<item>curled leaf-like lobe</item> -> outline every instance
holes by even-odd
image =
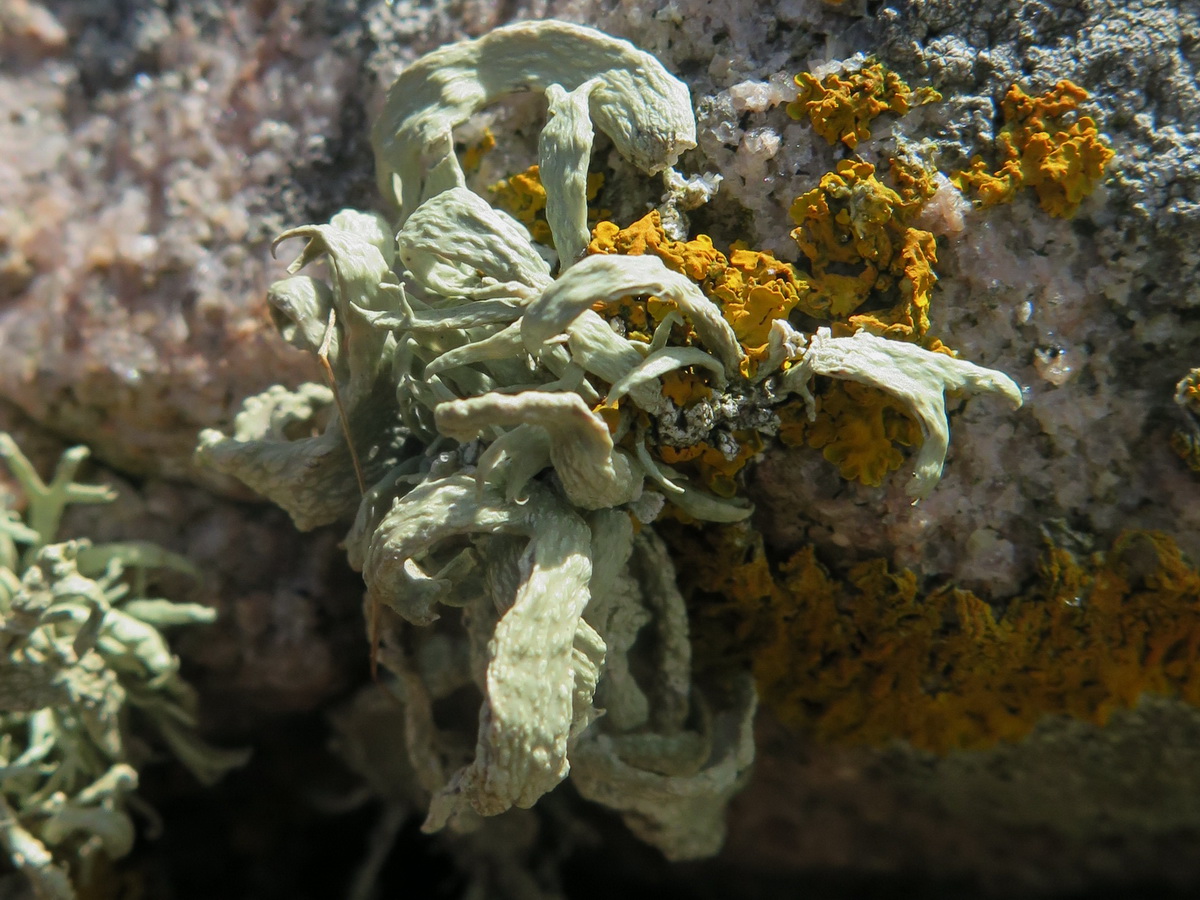
[[[384,197],[396,202],[406,216],[439,191],[463,185],[462,173],[453,152],[452,130],[489,103],[510,92],[529,90],[544,91],[553,84],[570,93],[594,78],[597,86],[587,97],[591,122],[611,138],[620,153],[650,174],[674,164],[680,153],[696,145],[695,124],[688,87],[667,72],[658,60],[629,43],[586,27],[553,20],[518,23],[495,30],[480,38],[450,45],[430,53],[405,70],[388,91],[386,103],[373,131],[377,183]]]
[[[589,257],[577,263],[528,306],[522,322],[522,335],[528,350],[535,354],[541,350],[546,341],[565,331],[574,320],[597,302],[612,302],[629,295],[650,295],[675,302],[706,348],[720,360],[729,378],[737,375],[744,353],[733,330],[714,303],[703,294],[695,283],[686,277],[670,270],[656,257],[648,255],[630,256],[602,254]]]
[[[415,597],[404,592],[411,579],[410,564],[441,541],[457,535],[516,534],[530,538],[521,562],[522,577],[513,603],[502,613],[488,648],[485,700],[481,713],[475,760],[455,774],[434,800],[425,828],[436,831],[460,811],[465,803],[484,815],[495,815],[514,805],[528,807],[568,774],[567,743],[579,709],[591,701],[584,695],[602,650],[581,623],[591,577],[590,532],[582,519],[550,491],[535,486],[523,504],[513,504],[491,489],[480,493],[472,476],[462,473],[422,484],[397,501],[370,540],[363,569],[370,596],[419,625],[434,618],[428,592]]]
[[[523,227],[510,217],[492,208],[485,200],[466,188],[454,188],[441,193],[422,204],[408,219],[397,236],[400,258],[416,279],[427,288],[443,296],[472,296],[496,283],[514,282],[539,289],[550,282],[549,267],[533,248]]]
[[[725,809],[729,800],[743,784],[754,759],[753,721],[756,701],[752,679],[747,675],[735,679],[730,687],[731,701],[701,732],[680,731],[657,734],[615,736],[589,731],[574,748],[572,781],[582,796],[620,811],[631,830],[673,860],[701,858],[717,852],[723,842]],[[692,765],[675,770],[683,760]]]
[[[592,79],[569,93],[556,83],[546,89],[550,118],[541,134],[539,144],[539,171],[546,193],[546,216],[560,263],[560,272],[566,269],[585,253],[590,239],[590,231],[587,225],[587,176],[593,139],[588,103],[590,95],[599,82]]]
[[[907,491],[914,501],[927,497],[940,478],[949,442],[949,426],[946,415],[944,393],[953,389],[967,394],[999,393],[1016,408],[1022,405],[1021,390],[1006,374],[939,353],[934,353],[909,343],[884,339],[862,331],[845,338],[831,338],[829,329],[821,328],[812,337],[801,359],[783,378],[783,389],[803,395],[808,404],[810,419],[815,416],[812,396],[806,385],[813,375],[822,375],[874,386],[899,398],[917,420],[924,438]]]
[[[495,393],[442,404],[434,412],[439,432],[460,441],[472,440],[490,426],[532,425],[544,429],[550,436],[550,459],[571,502],[584,509],[597,509],[621,505],[637,498],[642,490],[642,471],[625,453],[615,448],[604,420],[590,410],[578,394],[527,391],[511,395]]]
[[[346,382],[340,385],[342,403],[351,408],[371,391],[382,365],[385,334],[372,326],[368,313],[389,310],[393,302],[381,285],[395,282],[385,250],[381,248],[375,217],[356,213],[352,219],[343,210],[328,225],[309,225],[288,230],[277,237],[273,246],[295,237],[307,238],[306,246],[289,267],[291,273],[327,254],[333,276],[332,302],[339,331],[338,364],[347,370]],[[357,231],[339,227],[335,222],[355,224]]]

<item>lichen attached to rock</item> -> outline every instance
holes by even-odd
[[[1115,711],[1133,709],[1145,694],[1180,698],[1193,706],[1200,704],[1200,618],[1196,610],[1200,573],[1185,561],[1173,540],[1161,532],[1127,531],[1106,551],[1086,554],[1069,551],[1063,542],[1047,542],[1034,582],[1000,611],[972,592],[948,585],[925,586],[917,574],[876,557],[834,570],[824,565],[812,547],[805,547],[773,565],[758,534],[745,527],[727,527],[670,541],[682,551],[685,588],[704,660],[736,658],[753,667],[764,704],[786,723],[827,741],[881,746],[899,738],[922,750],[982,749],[1026,737],[1048,715],[1065,715],[1103,726]]]
[[[364,572],[370,632],[404,711],[404,743],[414,777],[430,799],[426,829],[464,828],[514,807],[528,807],[570,775],[581,794],[621,812],[630,828],[674,859],[713,854],[723,842],[723,808],[744,778],[754,756],[751,726],[756,700],[749,668],[714,683],[699,677],[693,665],[688,616],[667,549],[652,524],[665,508],[686,521],[736,523],[752,513],[737,474],[780,426],[777,410],[797,394],[815,416],[815,379],[861,382],[895,396],[924,436],[909,491],[916,500],[930,493],[940,473],[946,449],[945,390],[998,393],[1019,406],[1020,391],[1005,375],[927,349],[869,334],[801,334],[787,319],[810,288],[773,256],[741,248],[725,256],[707,238],[671,239],[654,214],[625,229],[604,221],[589,229],[588,173],[594,127],[608,133],[619,152],[645,173],[667,171],[668,212],[676,210],[689,183],[669,168],[695,140],[690,95],[656,60],[627,43],[577,25],[546,21],[511,26],[428,55],[395,82],[374,133],[380,187],[398,207],[396,236],[380,219],[351,211],[283,235],[309,240],[291,272],[322,256],[330,260],[330,282],[286,280],[269,294],[286,331],[328,361],[334,406],[318,387],[251,399],[232,436],[202,433],[198,457],[280,501],[302,528],[335,520],[358,507],[346,544],[351,564]],[[527,87],[545,91],[551,115],[539,142],[538,176],[547,226],[534,233],[469,188],[453,149],[452,129],[502,92]]]
[[[997,140],[997,152],[1000,163],[994,172],[983,158],[973,159],[970,169],[954,174],[953,179],[962,191],[974,190],[983,207],[1011,201],[1023,185],[1036,190],[1042,209],[1054,217],[1069,218],[1075,213],[1083,199],[1095,189],[1115,154],[1100,136],[1096,122],[1089,116],[1075,116],[1078,107],[1090,94],[1083,88],[1064,78],[1053,88],[1037,96],[1028,95],[1016,83],[1010,87],[1001,104],[1004,123]]]
[[[819,79],[809,72],[799,73],[794,80],[799,89],[796,99],[786,107],[789,114],[794,119],[808,118],[816,132],[831,144],[840,141],[852,150],[862,141],[871,138],[871,121],[886,112],[904,116],[913,106],[940,100],[942,96],[930,88],[912,89],[895,73],[878,62],[873,62],[849,72],[829,74]]]

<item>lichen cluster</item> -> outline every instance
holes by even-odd
[[[1000,104],[1004,122],[996,139],[997,166],[990,165],[981,155],[973,158],[970,168],[953,173],[950,180],[965,193],[973,193],[982,207],[1012,201],[1021,187],[1034,188],[1043,209],[1052,216],[1070,218],[1081,202],[1098,185],[1115,152],[1103,141],[1093,118],[1077,115],[1079,104],[1090,96],[1085,89],[1065,79],[1040,95],[1030,96],[1017,83],[1010,86]],[[815,132],[832,144],[839,141],[852,150],[871,137],[871,123],[885,112],[902,117],[915,106],[941,101],[941,94],[930,88],[912,89],[895,73],[878,62],[869,61],[850,71],[831,73],[820,79],[807,71],[796,76],[797,98],[786,107],[792,118],[809,120]]]
[[[973,159],[970,169],[954,174],[953,180],[961,190],[975,192],[981,205],[988,206],[1011,201],[1021,187],[1032,187],[1037,194],[1042,209],[1052,216],[1068,218],[1074,215],[1082,201],[1100,181],[1106,167],[1115,154],[1101,139],[1096,122],[1090,116],[1076,116],[1078,105],[1090,95],[1086,90],[1068,80],[1060,80],[1053,88],[1037,96],[1027,95],[1018,84],[1010,87],[1001,104],[1004,124],[997,138],[999,165],[995,170],[982,158]]]
[[[770,560],[757,533],[726,527],[676,541],[702,657],[742,659],[753,667],[763,703],[785,722],[828,741],[881,746],[897,738],[925,750],[979,749],[1023,738],[1047,715],[1068,715],[1103,726],[1114,711],[1133,708],[1144,693],[1178,697],[1195,706],[1200,702],[1200,572],[1184,561],[1176,544],[1163,533],[1138,531],[1122,533],[1105,553],[1070,552],[1063,542],[1047,544],[1034,584],[998,611],[974,593],[950,586],[925,586],[915,573],[873,558],[836,571],[824,566],[809,546],[776,563]]]
[[[374,134],[380,189],[397,211],[395,221],[351,210],[280,236],[307,240],[303,251],[268,297],[285,338],[325,360],[334,385],[271,390],[247,401],[231,435],[202,433],[199,459],[239,477],[286,508],[300,528],[356,517],[345,542],[351,563],[364,573],[370,631],[404,715],[404,752],[430,801],[426,829],[466,828],[512,807],[529,807],[569,775],[581,794],[621,812],[632,830],[674,859],[709,854],[722,843],[722,809],[752,763],[755,696],[748,668],[716,683],[696,678],[687,613],[670,557],[653,523],[665,511],[693,522],[736,522],[752,512],[733,475],[779,425],[778,410],[797,397],[814,420],[816,382],[842,381],[887,392],[922,433],[908,492],[917,500],[934,489],[949,439],[943,392],[997,393],[1019,406],[1021,393],[1007,376],[940,353],[863,332],[801,334],[786,319],[799,286],[791,269],[764,253],[716,251],[708,239],[670,240],[653,215],[625,229],[608,222],[589,229],[588,184],[593,128],[607,133],[618,152],[648,174],[666,170],[669,193],[686,183],[668,168],[696,139],[688,89],[645,52],[588,28],[548,21],[516,25],[434,52],[407,69],[392,88]],[[468,187],[454,150],[453,129],[499,95],[518,88],[544,91],[551,116],[540,137],[538,167],[548,244]],[[320,257],[328,261],[328,280],[294,273]]]
[[[974,159],[971,169],[946,177],[912,156],[897,155],[882,172],[862,159],[844,158],[811,189],[796,198],[789,211],[797,227],[792,233],[807,263],[807,272],[792,270],[798,298],[787,307],[830,324],[835,335],[861,329],[893,339],[914,341],[931,350],[952,353],[930,330],[930,310],[937,277],[937,240],[932,233],[916,224],[923,208],[943,183],[976,195],[981,206],[1011,201],[1022,184],[1036,189],[1043,208],[1053,216],[1069,217],[1099,182],[1114,153],[1102,142],[1093,119],[1073,116],[1087,92],[1068,81],[1038,97],[1030,97],[1014,84],[1001,104],[1006,121],[998,140],[1001,169],[991,174],[983,158]],[[782,409],[780,437],[785,443],[817,447],[844,477],[875,487],[903,462],[905,449],[920,441],[894,401],[878,391],[823,386],[815,428],[793,409]],[[917,105],[940,101],[940,94],[928,88],[913,89],[881,63],[869,61],[854,69],[817,78],[809,72],[795,76],[799,91],[787,111],[794,119],[808,119],[819,136],[852,149],[871,137],[871,123],[884,113],[902,117]],[[1186,457],[1187,435],[1181,432],[1174,443]]]
[[[877,62],[870,62],[858,68],[845,73],[832,73],[820,79],[805,71],[795,76],[795,83],[799,89],[796,99],[788,105],[787,112],[795,119],[808,118],[816,132],[831,143],[841,142],[851,149],[871,136],[870,126],[874,119],[886,112],[902,116],[915,106],[940,100],[942,95],[930,88],[912,89],[894,72]]]
[[[109,502],[116,496],[104,486],[78,484],[73,478],[88,452],[81,446],[65,452],[51,481],[45,484],[9,435],[0,432],[0,453],[21,489],[23,508],[0,493],[0,720],[0,844],[13,866],[27,877],[36,897],[46,900],[71,900],[90,887],[107,862],[125,856],[132,849],[136,830],[131,814],[138,782],[137,766],[147,755],[130,736],[131,714],[145,720],[201,782],[210,783],[245,760],[245,752],[220,750],[204,744],[195,733],[195,698],[160,630],[172,626],[213,621],[215,610],[198,604],[176,602],[145,595],[146,570],[168,568],[196,577],[188,561],[148,543],[92,544],[85,540],[52,543],[67,504]]]
[[[936,279],[936,240],[929,231],[914,227],[910,222],[928,195],[927,191],[904,196],[879,180],[871,163],[843,159],[815,188],[797,197],[789,212],[797,226],[792,235],[809,264],[811,289],[802,310],[816,318],[844,322],[852,331],[860,328],[889,337],[920,341],[928,335],[930,299]]]

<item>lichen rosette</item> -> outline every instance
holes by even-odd
[[[694,680],[686,610],[666,548],[652,524],[667,506],[697,522],[743,521],[753,509],[734,489],[715,492],[664,462],[663,440],[680,447],[681,402],[708,405],[686,440],[729,449],[732,426],[717,411],[738,409],[769,433],[776,407],[795,394],[815,413],[811,382],[818,376],[855,381],[890,393],[918,424],[924,438],[908,492],[919,500],[937,483],[947,447],[944,390],[1000,393],[1019,406],[1019,389],[1001,373],[872,334],[801,334],[786,320],[794,298],[772,310],[762,297],[776,294],[757,259],[737,257],[738,278],[721,280],[729,297],[744,299],[741,285],[762,295],[726,308],[656,253],[598,252],[588,224],[588,172],[594,129],[605,131],[620,154],[647,173],[667,172],[668,195],[687,182],[669,168],[696,140],[689,90],[642,50],[587,28],[548,21],[510,26],[430,54],[399,77],[374,132],[380,188],[396,206],[396,231],[378,216],[350,211],[284,235],[309,239],[292,272],[269,296],[286,338],[327,358],[336,388],[275,389],[249,401],[230,438],[212,430],[202,434],[199,456],[278,501],[303,528],[335,521],[357,508],[345,546],[366,580],[368,617],[405,720],[405,752],[430,800],[426,829],[471,827],[480,817],[532,805],[570,774],[580,793],[621,812],[631,829],[675,859],[713,854],[723,841],[723,809],[752,764],[755,697],[751,672],[715,688]],[[452,129],[501,94],[521,87],[544,91],[550,112],[537,152],[550,244],[536,243],[522,224],[469,188],[453,149]],[[604,310],[651,297],[661,315],[645,335],[627,334]],[[329,260],[328,283],[295,273],[320,255]],[[478,715],[447,717],[469,696]]]

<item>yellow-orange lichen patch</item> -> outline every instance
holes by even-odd
[[[1184,461],[1192,471],[1200,472],[1200,367],[1189,371],[1176,387],[1175,400],[1185,418],[1185,426],[1174,431],[1170,439],[1170,446]]]
[[[786,107],[789,114],[794,119],[809,118],[815,131],[831,143],[841,141],[853,150],[860,141],[870,138],[870,123],[885,111],[904,116],[913,106],[942,99],[939,93],[927,88],[914,91],[895,73],[876,62],[851,72],[830,74],[819,80],[807,71],[794,77],[799,90],[796,99]]]
[[[813,269],[808,293],[801,299],[800,310],[816,318],[847,322],[853,327],[900,339],[920,340],[928,333],[931,293],[935,282],[936,240],[931,233],[906,224],[920,202],[918,196],[907,199],[877,179],[872,164],[845,159],[821,179],[819,186],[797,197],[789,212],[797,226],[791,234]],[[862,309],[870,299],[872,308]]]
[[[1108,550],[1080,561],[1059,547],[1049,547],[1031,589],[1009,602],[1001,616],[971,592],[951,587],[924,590],[917,575],[874,558],[835,574],[822,566],[811,548],[802,549],[780,565],[772,565],[757,534],[745,527],[671,533],[700,646],[752,660],[764,704],[783,720],[829,741],[882,745],[897,738],[938,753],[958,748],[982,748],[1025,737],[1043,716],[1064,714],[1103,725],[1115,710],[1132,707],[1146,693],[1175,696],[1200,705],[1200,573],[1185,561],[1171,538],[1156,532],[1126,532]]]
[[[702,289],[720,305],[724,317],[731,325],[739,341],[746,349],[752,360],[757,361],[765,355],[772,321],[787,317],[810,291],[806,280],[798,276],[794,268],[766,252],[746,249],[734,249],[725,267],[710,269],[709,276],[701,285]]]
[[[462,155],[462,166],[464,173],[470,174],[476,172],[482,163],[484,157],[496,147],[496,139],[490,128],[486,128],[480,138],[466,147]]]
[[[658,256],[667,267],[696,281],[705,295],[716,302],[753,363],[765,355],[771,322],[786,317],[809,292],[808,284],[792,266],[765,252],[735,248],[729,256],[717,250],[708,236],[702,234],[688,241],[675,241],[666,236],[657,211],[653,211],[624,229],[611,222],[601,222],[594,227],[589,253],[652,254]]]
[[[662,461],[696,478],[710,491],[718,496],[728,498],[735,496],[738,492],[736,477],[749,461],[762,452],[764,445],[762,437],[757,431],[738,431],[732,433],[738,445],[737,452],[728,457],[721,450],[705,442],[682,448],[663,445],[653,449]]]
[[[603,402],[593,408],[593,412],[600,416],[608,429],[610,435],[615,433],[619,427],[621,415],[619,407],[619,402],[610,404]]]
[[[668,372],[662,378],[662,394],[673,401],[678,408],[684,409],[703,399],[707,399],[712,394],[712,390],[702,376],[689,369]]]
[[[666,237],[658,211],[652,211],[624,229],[609,221],[599,222],[593,229],[593,236],[588,249],[590,253],[615,253],[623,255],[636,255],[651,254],[659,257],[667,267],[698,282],[704,281],[713,267],[724,268],[728,263],[725,255],[715,249],[710,238],[702,234],[688,241],[676,241]]]
[[[969,169],[955,173],[951,178],[962,191],[974,190],[982,206],[1011,201],[1021,186],[1032,187],[1037,193],[1042,208],[1052,216],[1069,217],[1075,213],[1080,203],[1099,183],[1114,153],[1101,139],[1095,121],[1087,116],[1080,116],[1072,122],[1066,121],[1089,95],[1086,90],[1067,80],[1060,80],[1054,88],[1038,96],[1027,95],[1017,84],[1010,87],[1001,105],[1005,121],[997,140],[1000,165],[994,172],[982,158],[974,159]]]
[[[785,444],[792,446],[806,445],[821,450],[825,458],[838,466],[841,477],[875,487],[880,486],[888,473],[899,468],[904,460],[903,448],[919,446],[922,439],[919,427],[896,399],[880,390],[854,382],[832,382],[819,397],[817,417],[809,423],[805,406],[801,403],[786,404],[779,412],[781,423],[779,438]]]
[[[937,172],[920,161],[909,156],[890,157],[888,168],[888,176],[899,196],[904,200],[906,212],[914,210],[921,204],[933,197],[938,189]]]

